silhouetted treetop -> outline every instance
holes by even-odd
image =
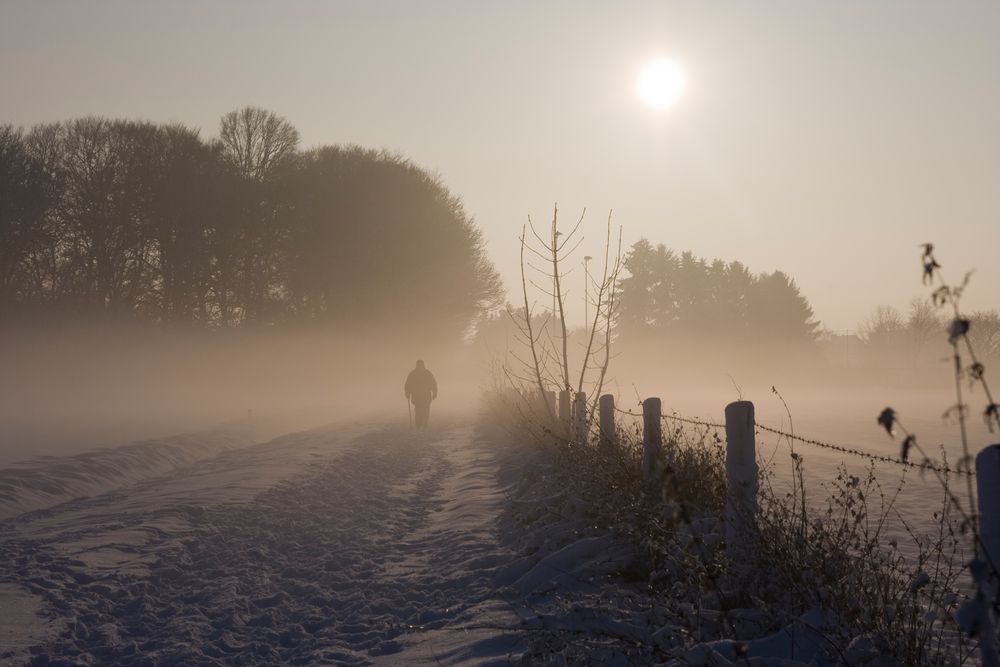
[[[228,113],[222,117],[220,131],[220,140],[225,158],[234,166],[239,174],[247,179],[261,181],[268,177],[276,165],[282,160],[291,156],[298,146],[299,138],[298,131],[286,120],[269,111],[255,107],[247,107]]]
[[[454,328],[467,325],[470,317],[499,305],[502,297],[501,282],[489,259],[480,233],[466,213],[459,199],[449,193],[440,180],[397,155],[358,148],[324,147],[302,156],[294,199],[299,202],[289,240],[290,261],[288,283],[298,316],[326,321],[350,321],[355,319],[404,323],[408,327]]]

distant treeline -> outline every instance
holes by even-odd
[[[754,274],[740,262],[709,261],[687,252],[678,253],[661,244],[655,246],[643,238],[629,249],[623,264],[628,275],[619,283],[620,314],[619,331],[623,340],[631,339],[718,342],[729,340],[742,343],[805,346],[815,342],[819,334],[819,325],[814,319],[811,307],[792,279],[782,272]]]
[[[25,131],[0,124],[0,322],[76,319],[125,320],[208,328],[266,326],[392,327],[401,332],[432,331],[441,336],[456,335],[502,298],[502,287],[479,232],[461,204],[437,178],[396,155],[353,147],[328,146],[302,152],[297,130],[284,119],[260,108],[245,108],[223,116],[219,138],[206,141],[191,127],[91,117],[39,125]]]
[[[658,355],[681,357],[689,361],[704,359],[706,354],[725,360],[727,351],[737,355],[748,348],[767,349],[785,354],[792,351],[808,354],[819,353],[820,327],[807,300],[790,277],[780,271],[755,274],[740,262],[709,261],[690,252],[678,252],[642,239],[627,250],[623,259],[623,276],[616,285],[614,302],[617,313],[613,335],[614,356],[655,350]],[[479,325],[478,342],[493,352],[512,349],[524,360],[526,342],[506,316],[493,316]],[[561,335],[549,309],[543,304],[532,311],[532,326],[540,339],[555,340]],[[510,310],[523,319],[525,309],[511,305]],[[576,339],[583,338],[583,329],[569,332]],[[587,345],[583,339],[577,347]]]
[[[859,327],[856,336],[864,346],[864,362],[877,366],[897,366],[919,362],[939,363],[952,360],[946,332],[951,322],[950,313],[935,307],[929,298],[911,300],[907,314],[891,306],[878,306]],[[985,310],[965,314],[970,322],[967,338],[979,360],[995,362],[1000,359],[1000,313],[996,310]]]
[[[938,362],[948,357],[947,330],[951,320],[948,312],[935,307],[929,298],[914,298],[905,315],[892,306],[879,306],[853,333],[824,331],[792,278],[781,272],[754,274],[740,262],[709,261],[687,252],[678,253],[662,245],[654,246],[644,238],[631,247],[625,257],[626,277],[619,282],[620,317],[618,331],[620,341],[670,342],[683,343],[724,343],[738,346],[773,347],[779,350],[825,351],[832,359],[874,367],[899,367]],[[968,338],[980,360],[1000,360],[1000,314],[995,309],[966,313],[970,320]]]

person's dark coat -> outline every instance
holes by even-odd
[[[415,408],[415,427],[424,429],[428,424],[431,401],[437,397],[438,388],[434,376],[425,367],[422,361],[418,361],[415,369],[410,372],[405,383],[404,390],[408,400],[412,402]]]
[[[429,403],[437,397],[438,389],[436,381],[431,372],[424,367],[420,366],[411,371],[406,380],[404,389],[406,396],[412,400],[414,404]]]

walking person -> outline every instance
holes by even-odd
[[[410,372],[405,382],[404,391],[408,400],[412,401],[415,411],[415,427],[420,428],[426,428],[428,423],[430,406],[431,401],[436,399],[438,390],[436,381],[432,373],[426,368],[423,360],[417,360],[415,369]]]

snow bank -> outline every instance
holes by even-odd
[[[718,667],[726,665],[758,664],[775,665],[786,667],[807,667],[812,664],[828,664],[821,652],[830,642],[829,636],[833,636],[840,626],[830,613],[816,608],[775,633],[754,640],[744,641],[725,639],[701,643],[687,650],[680,659],[668,662],[664,667]],[[877,664],[888,665],[893,663],[874,648],[870,650],[853,650],[852,654],[856,659],[847,660],[849,665],[861,665],[873,660],[883,660]],[[852,647],[861,643],[855,642]]]
[[[73,499],[98,495],[131,485],[217,455],[222,452],[254,444],[249,426],[232,426],[203,433],[183,434],[166,438],[139,442],[116,448],[102,449],[68,457],[45,457],[0,468],[0,521],[31,511],[45,509]]]

